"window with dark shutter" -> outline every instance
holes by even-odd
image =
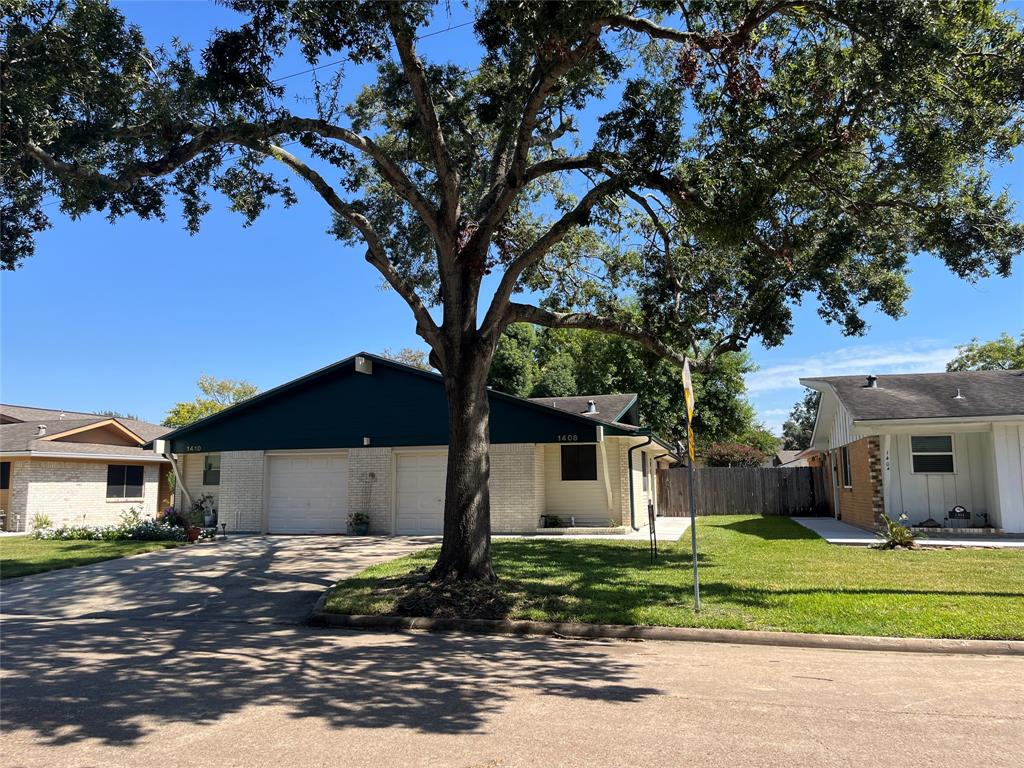
[[[143,497],[144,469],[142,465],[108,465],[106,499],[131,499]]]
[[[596,445],[562,445],[561,450],[561,480],[567,481],[597,480],[597,474]]]

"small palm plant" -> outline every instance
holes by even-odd
[[[882,516],[883,526],[882,532],[883,540],[874,546],[879,549],[913,548],[916,546],[915,541],[921,534],[912,530],[906,523],[908,518],[906,514],[900,514],[899,519],[895,521],[883,512]]]

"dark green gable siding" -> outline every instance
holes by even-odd
[[[238,450],[281,450],[363,447],[363,437],[369,437],[373,446],[447,445],[447,405],[441,377],[372,357],[372,375],[356,372],[353,360],[347,360],[259,396],[253,400],[167,435],[173,453],[233,451]],[[492,443],[591,442],[597,439],[597,426],[587,420],[494,392],[491,396],[491,439]],[[605,426],[607,434],[623,434],[615,428]]]

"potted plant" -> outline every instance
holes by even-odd
[[[368,535],[369,531],[370,519],[367,513],[363,512],[354,512],[348,515],[347,522],[347,531],[348,535]]]
[[[188,525],[186,529],[186,538],[191,544],[198,540],[202,534],[203,526],[208,525],[212,515],[215,522],[215,498],[210,494],[204,494],[195,499],[188,517]]]

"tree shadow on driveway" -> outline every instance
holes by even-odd
[[[569,641],[448,635],[346,633],[305,627],[182,621],[143,626],[110,620],[89,620],[72,624],[14,616],[4,622],[4,730],[27,732],[45,745],[63,745],[96,738],[109,745],[126,746],[143,740],[163,724],[190,723],[201,729],[250,707],[283,707],[294,718],[320,718],[331,728],[407,728],[426,733],[454,734],[481,731],[488,717],[500,712],[515,688],[530,687],[545,695],[627,703],[660,693],[656,689],[631,685],[629,666],[598,646]]]

